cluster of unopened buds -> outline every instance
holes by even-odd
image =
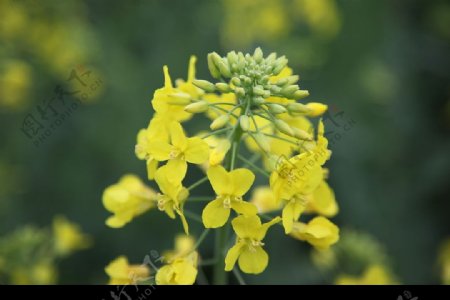
[[[210,73],[216,82],[197,79],[195,69],[196,57],[191,56],[187,80],[180,79],[172,82],[167,66],[163,67],[165,81],[164,86],[155,92],[151,103],[155,112],[147,128],[139,131],[135,151],[138,158],[146,162],[148,180],[156,182],[160,191],[155,191],[134,175],[126,175],[103,192],[103,204],[113,215],[106,220],[108,226],[116,228],[123,226],[134,218],[154,208],[164,212],[172,219],[180,219],[185,235],[177,238],[175,250],[163,260],[165,265],[156,272],[156,284],[193,284],[196,280],[198,267],[203,258],[196,252],[210,229],[216,229],[214,283],[226,283],[226,271],[233,270],[237,261],[241,272],[257,275],[266,269],[270,257],[264,249],[264,238],[271,225],[280,224],[288,236],[307,242],[319,249],[326,249],[339,240],[339,228],[328,219],[339,211],[332,189],[327,185],[328,170],[323,166],[331,155],[321,119],[316,120],[316,131],[311,118],[320,117],[328,107],[318,102],[301,103],[297,101],[307,97],[309,92],[298,87],[299,76],[293,74],[286,57],[272,53],[265,57],[259,47],[251,55],[233,51],[222,57],[215,52],[208,55],[207,60]],[[201,114],[210,119],[210,129],[188,136],[182,124]],[[183,184],[187,174],[195,165],[205,173],[205,177],[186,188]],[[205,229],[196,242],[190,234],[187,217],[202,222]],[[216,195],[211,197],[195,196],[193,189],[208,181]],[[188,204],[205,200],[201,218],[186,214]],[[121,259],[120,274],[125,274],[131,267]],[[317,214],[306,223],[299,221],[302,214]],[[254,187],[256,173],[262,177],[256,181],[268,183]],[[230,222],[235,236],[229,236]],[[231,239],[236,243],[226,250]],[[251,197],[245,196],[252,189]],[[117,260],[108,267],[117,265]],[[204,123],[199,117],[198,124]]]

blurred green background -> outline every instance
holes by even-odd
[[[198,58],[197,78],[209,78],[205,55],[213,50],[223,55],[228,50],[250,51],[260,45],[265,53],[275,51],[288,57],[290,66],[301,76],[301,87],[310,91],[310,101],[316,100],[328,104],[334,120],[326,123],[333,154],[330,163],[330,185],[334,188],[341,212],[334,220],[341,228],[350,228],[370,234],[384,246],[393,271],[403,284],[428,284],[440,282],[436,262],[439,244],[449,235],[450,187],[450,4],[446,1],[356,1],[305,1],[301,0],[241,1],[74,1],[0,0],[0,235],[4,236],[27,224],[43,227],[50,225],[55,215],[62,214],[80,225],[95,241],[91,248],[77,253],[59,264],[59,283],[104,283],[108,280],[102,268],[118,255],[126,254],[132,262],[139,262],[152,250],[161,251],[172,247],[174,234],[180,231],[180,224],[155,211],[143,215],[121,229],[108,229],[104,223],[108,215],[101,202],[102,191],[126,173],[134,173],[146,179],[145,164],[134,156],[137,130],[146,127],[153,112],[150,103],[154,90],[163,84],[162,66],[167,63],[173,78],[186,78],[188,58],[194,53]],[[306,284],[329,283],[333,280],[311,265],[309,245],[285,237],[279,228],[270,232],[265,244],[271,258],[268,269],[259,276],[244,276],[248,283],[275,284]],[[24,122],[31,112],[38,119],[40,107],[52,102],[57,113],[48,108],[45,130],[74,103],[72,95],[65,95],[65,104],[58,97],[59,86],[66,92],[83,91],[79,79],[97,83],[99,88],[87,94],[85,100],[38,145],[22,131]],[[207,124],[190,122],[189,132],[194,133]],[[201,251],[202,256],[211,257],[213,248],[206,245]],[[193,223],[192,233],[198,237],[202,229]],[[85,76],[76,80],[73,70]],[[186,178],[187,185],[199,178]]]

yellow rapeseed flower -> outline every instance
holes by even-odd
[[[259,213],[264,213],[271,212],[277,210],[281,208],[280,203],[276,201],[272,190],[267,186],[261,186],[254,189],[252,195],[250,202],[254,204],[257,208]]]
[[[361,276],[355,276],[343,274],[336,279],[335,283],[339,285],[382,285],[397,284],[396,280],[394,279],[392,275],[386,267],[382,265],[375,264],[369,266],[364,272]]]
[[[106,220],[106,224],[110,227],[119,228],[130,222],[135,217],[142,214],[155,206],[156,194],[153,190],[145,185],[136,175],[129,174],[122,177],[117,184],[112,185],[105,189],[102,200],[106,209],[114,214]]]
[[[206,228],[217,228],[223,226],[228,220],[230,213],[230,209],[234,209],[238,213],[248,215],[254,215],[257,211],[256,206],[243,200],[242,197],[250,188],[254,181],[255,177],[253,173],[250,170],[242,168],[228,172],[221,166],[208,168],[207,175],[209,180],[217,196],[215,200],[211,201],[204,209],[202,215],[203,224],[204,224]]]
[[[232,271],[237,260],[240,268],[243,272],[251,274],[258,274],[264,271],[268,264],[269,256],[263,248],[264,243],[262,242],[270,226],[280,221],[279,216],[269,222],[262,224],[260,218],[255,215],[247,217],[248,216],[241,215],[232,220],[232,225],[237,237],[236,243],[228,252],[225,259],[225,271]]]
[[[91,238],[83,233],[78,225],[70,221],[66,218],[62,216],[56,216],[53,221],[53,228],[54,238],[55,252],[61,256],[65,256],[75,251],[88,248],[92,243]]]
[[[156,275],[156,283],[159,285],[190,285],[195,282],[197,274],[198,254],[194,248],[194,240],[191,236],[179,235],[175,238],[175,250],[164,252],[164,260],[169,263],[159,269]]]
[[[209,159],[209,148],[207,143],[198,137],[187,138],[180,123],[174,121],[170,126],[170,144],[164,140],[155,139],[150,142],[149,151],[155,160],[162,161],[168,160],[167,166],[168,171],[171,175],[171,180],[180,181],[185,177],[187,170],[187,162],[195,164],[201,164]]]
[[[120,256],[114,260],[109,264],[105,268],[106,274],[110,277],[109,284],[114,285],[127,285],[132,284],[134,285],[138,283],[149,279],[150,274],[150,270],[147,266],[143,265],[130,265],[127,258],[124,256]]]
[[[291,233],[291,236],[302,241],[306,241],[318,249],[328,249],[332,245],[336,243],[339,239],[339,228],[334,224],[324,217],[318,216],[320,217],[316,217],[306,224],[300,222],[294,223],[293,230]]]
[[[168,216],[173,219],[175,218],[175,213],[179,214],[185,233],[187,234],[189,233],[188,224],[185,218],[183,211],[183,207],[186,200],[189,194],[189,192],[186,188],[182,186],[181,180],[176,175],[174,179],[172,171],[166,166],[162,166],[164,167],[159,168],[155,175],[155,179],[160,189],[161,193],[157,195],[157,204],[160,211],[165,211]]]

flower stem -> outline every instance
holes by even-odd
[[[191,190],[195,188],[205,182],[208,181],[208,177],[206,176],[204,177],[191,185],[186,189]]]
[[[215,249],[215,257],[217,260],[213,270],[213,283],[217,285],[226,285],[228,282],[228,276],[225,270],[225,252],[226,244],[228,240],[228,229],[230,225],[228,221],[224,226],[216,230]],[[240,127],[240,123],[237,123],[234,128],[232,134],[231,132],[230,138],[232,143],[231,147],[231,151],[228,155],[229,157],[227,167],[230,171],[235,168],[236,158],[238,155],[238,150],[241,138],[243,133]]]

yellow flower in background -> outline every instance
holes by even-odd
[[[383,285],[398,284],[390,272],[385,266],[381,265],[370,265],[364,272],[361,276],[355,276],[343,274],[339,276],[335,281],[336,284],[341,285]]]
[[[168,169],[166,165],[157,170],[155,175],[155,179],[157,183],[162,194],[161,193],[157,195],[157,201],[158,209],[165,212],[170,218],[174,219],[176,212],[180,217],[185,233],[189,234],[188,224],[185,218],[183,211],[183,207],[185,202],[189,195],[189,191],[181,185],[181,180],[177,181],[175,180],[180,178],[177,176],[173,176],[170,169]]]
[[[11,284],[18,285],[46,285],[55,284],[57,281],[58,273],[55,266],[52,262],[48,261],[41,261],[43,262],[38,262],[30,267],[31,266],[27,266],[27,268],[19,268],[11,271],[11,276],[10,280]]]
[[[118,228],[122,227],[136,217],[144,213],[155,206],[156,198],[156,193],[152,189],[148,187],[135,175],[131,174],[127,174],[122,177],[117,184],[107,187],[103,193],[102,201],[105,208],[110,212],[114,214],[106,220],[106,224],[110,227],[114,228]]]
[[[441,246],[439,253],[438,264],[440,268],[441,272],[441,276],[442,284],[449,285],[450,285],[450,239],[446,239]]]
[[[276,201],[272,190],[267,186],[261,186],[254,189],[252,195],[250,202],[254,204],[257,208],[259,213],[265,213],[275,211],[281,208],[281,204]]]
[[[150,270],[147,266],[143,265],[130,265],[127,258],[124,256],[119,256],[110,263],[105,268],[106,274],[110,277],[109,284],[112,285],[133,285],[138,284],[149,279],[150,274]]]
[[[262,3],[257,0],[226,0],[221,2],[223,2],[225,15],[221,33],[223,45],[227,45],[227,47],[245,48],[257,41],[268,42],[278,40],[289,32],[290,22],[287,17],[288,13],[281,1],[277,0],[267,0]],[[242,26],[242,20],[246,20],[245,26]]]
[[[241,271],[250,274],[258,274],[264,271],[268,264],[269,256],[263,248],[264,244],[262,241],[270,227],[280,221],[279,216],[269,222],[262,224],[260,219],[257,215],[246,217],[248,216],[241,215],[232,220],[232,225],[237,237],[236,245],[229,249],[225,259],[225,271],[232,271],[237,260]]]
[[[300,16],[302,21],[304,22],[311,28],[315,35],[319,36],[320,38],[329,39],[334,38],[339,33],[341,25],[341,21],[338,9],[335,0],[294,0],[294,11]]]
[[[298,222],[294,224],[293,229],[291,236],[302,241],[306,241],[318,249],[328,249],[332,245],[336,243],[339,239],[339,228],[334,224],[327,219],[320,216],[316,217],[306,224]]]
[[[55,250],[58,255],[65,256],[75,251],[85,249],[91,246],[92,242],[91,238],[83,233],[78,225],[70,221],[66,218],[62,216],[56,216],[53,221],[53,229]]]
[[[255,176],[250,170],[242,168],[228,172],[221,166],[208,168],[207,175],[209,180],[217,196],[215,200],[209,202],[203,211],[202,216],[203,223],[206,228],[217,228],[223,226],[227,221],[229,217],[231,208],[237,212],[237,213],[247,215],[253,215],[257,213],[255,205],[245,201],[242,198],[254,182]]]
[[[26,104],[28,100],[27,98],[31,87],[32,74],[30,66],[25,62],[18,60],[9,60],[0,64],[0,107],[3,107],[14,110],[23,108]]]
[[[187,170],[187,162],[195,164],[200,164],[209,159],[209,148],[207,143],[198,137],[187,138],[181,125],[179,122],[173,122],[170,126],[170,143],[163,140],[158,140],[156,139],[151,141],[149,147],[150,154],[156,161],[164,161],[168,160],[166,167],[171,175],[170,179],[176,182],[184,180]]]
[[[164,254],[164,258],[168,263],[159,269],[156,275],[156,283],[159,285],[190,285],[194,284],[197,276],[198,253],[195,251],[194,246],[195,241],[192,237],[184,235],[178,235],[175,239],[175,249],[171,251],[166,251]]]

